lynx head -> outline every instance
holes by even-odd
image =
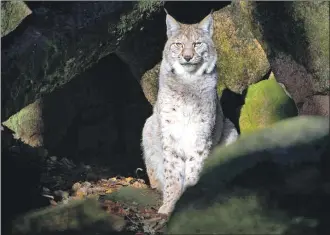
[[[174,72],[180,74],[185,73],[201,75],[204,73],[209,73],[213,71],[217,58],[216,50],[212,40],[213,28],[213,22],[212,15],[211,13],[203,19],[199,24],[183,24],[178,22],[171,16],[168,13],[166,17],[167,33],[168,40],[165,45],[163,57],[170,65]]]

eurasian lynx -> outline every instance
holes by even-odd
[[[217,53],[212,40],[213,26],[213,21],[211,13],[198,24],[189,25],[178,22],[167,13],[166,20],[168,40],[164,48],[159,77],[159,88],[157,100],[153,110],[153,115],[147,119],[143,129],[142,138],[142,144],[147,171],[151,186],[163,192],[163,203],[157,213],[168,214],[172,212],[177,201],[188,186],[192,186],[197,183],[204,161],[208,156],[212,147],[220,142],[227,144],[236,140],[238,134],[233,124],[227,118],[225,121],[217,94],[216,86],[218,77],[216,67]]]

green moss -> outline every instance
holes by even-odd
[[[41,126],[36,126],[37,124],[42,125],[41,108],[41,102],[42,101],[38,100],[36,102],[27,106],[17,113],[13,115],[7,120],[2,123],[14,132],[20,135],[22,131],[27,132],[29,132],[31,136],[32,135],[39,131],[40,127]],[[37,120],[41,121],[38,124]]]
[[[237,93],[241,93],[249,85],[261,80],[265,74],[269,71],[269,64],[265,53],[262,48],[249,29],[246,22],[237,19],[239,14],[235,11],[231,5],[218,11],[213,14],[214,20],[214,34],[213,39],[217,49],[218,55],[217,65],[219,74],[218,89],[219,95],[225,87]]]
[[[329,2],[327,1],[325,2],[317,2],[319,3],[307,2],[301,3],[293,2],[292,9],[292,14],[295,21],[303,24],[304,30],[304,35],[302,35],[307,42],[309,48],[303,48],[308,50],[309,57],[307,62],[304,60],[308,58],[301,58],[304,62],[308,69],[316,73],[317,77],[324,81],[329,80]]]
[[[267,80],[261,81],[256,84],[252,85],[248,88],[247,93],[244,104],[241,110],[241,114],[239,120],[240,129],[242,134],[252,132],[258,129],[266,127],[271,125],[276,122],[289,117],[297,116],[298,112],[296,106],[294,102],[286,93],[284,89],[279,85],[275,79],[274,75],[271,72],[270,78]]]
[[[5,36],[6,35],[17,27],[25,17],[31,14],[31,11],[23,1],[2,1],[1,4],[1,37]]]

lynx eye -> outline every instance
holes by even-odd
[[[202,43],[200,42],[196,42],[193,44],[194,46],[195,47],[201,46]]]
[[[173,43],[178,47],[182,47],[182,43]]]

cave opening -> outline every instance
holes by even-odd
[[[58,89],[51,96],[65,97],[69,93],[72,100],[78,104],[79,108],[73,108],[75,113],[65,120],[67,126],[60,139],[54,140],[52,133],[54,129],[54,121],[46,122],[53,119],[55,114],[54,109],[57,105],[56,99],[44,99],[43,110],[43,116],[45,120],[45,129],[44,144],[51,155],[68,158],[75,162],[82,162],[96,166],[102,166],[109,169],[100,175],[89,175],[86,180],[95,179],[112,175],[131,175],[136,178],[136,168],[144,168],[140,144],[142,129],[145,121],[152,111],[152,107],[144,97],[142,90],[134,73],[130,72],[130,64],[114,54],[110,54],[99,61],[86,71]],[[185,23],[197,23],[213,10],[218,10],[230,4],[230,2],[178,2],[170,1],[165,3],[166,10],[179,21]],[[158,63],[162,53],[157,50],[155,58],[154,65]],[[165,25],[165,17],[161,19],[157,18],[159,24]],[[147,180],[145,172],[137,176]],[[145,27],[155,27],[154,23],[150,23]],[[226,108],[224,114],[232,112]],[[56,3],[52,3],[52,8],[56,8]],[[58,5],[59,10],[64,5]],[[38,3],[35,7],[40,7]],[[75,97],[71,93],[76,93]]]

